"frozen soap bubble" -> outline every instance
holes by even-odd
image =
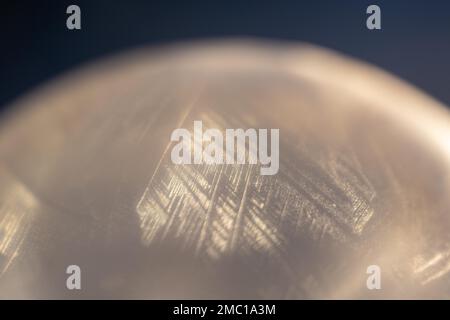
[[[149,50],[145,49],[99,61],[57,79],[18,101],[2,119],[0,130],[0,297],[8,298],[326,298],[450,298],[450,115],[446,108],[408,84],[372,66],[311,45],[244,41],[224,41],[179,45]],[[279,172],[274,175],[260,175],[259,164],[205,164],[177,165],[171,162],[171,132],[178,128],[191,129],[197,119],[207,128],[279,129]],[[81,290],[68,290],[66,268],[72,264],[81,268]],[[367,268],[378,265],[381,289],[369,290]]]

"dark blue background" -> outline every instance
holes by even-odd
[[[1,35],[0,66],[0,108],[27,91],[70,68],[103,55],[146,44],[157,44],[190,39],[241,36],[307,41],[344,52],[384,68],[418,86],[436,98],[450,105],[450,1],[443,0],[425,1],[400,0],[378,1],[352,0],[267,1],[263,0],[192,1],[95,0],[86,1],[74,0],[15,1],[2,1],[0,11]],[[366,9],[369,4],[378,4],[382,10],[382,31],[370,31],[365,28]],[[82,12],[82,31],[69,31],[66,27],[66,7],[71,4],[80,5]]]

